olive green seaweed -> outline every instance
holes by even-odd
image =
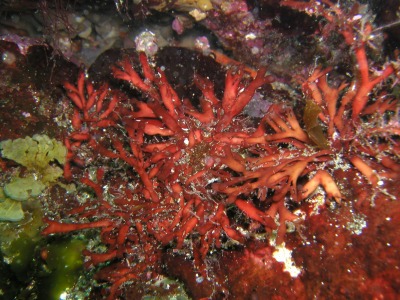
[[[7,140],[0,142],[0,147],[2,150],[2,157],[12,160],[26,167],[30,170],[35,170],[40,171],[41,169],[45,169],[49,167],[49,163],[53,161],[58,161],[62,166],[65,162],[67,150],[65,146],[60,142],[54,139],[49,138],[47,135],[39,135],[37,134],[32,137],[21,138],[13,140]]]
[[[20,202],[11,200],[7,198],[5,199],[0,200],[0,221],[18,221],[23,219],[24,215],[21,204]]]
[[[4,191],[5,195],[14,200],[23,201],[27,200],[31,197],[37,197],[42,193],[46,186],[40,180],[36,180],[33,175],[23,178],[17,177],[10,182],[4,186]]]
[[[328,141],[325,136],[322,126],[319,123],[318,115],[321,113],[321,109],[313,100],[309,99],[306,101],[306,105],[303,116],[303,120],[306,128],[306,131],[310,139],[321,149],[327,149],[328,145]]]
[[[24,216],[20,201],[24,201],[39,196],[45,190],[48,185],[56,182],[58,178],[62,176],[63,172],[59,165],[63,165],[65,162],[67,150],[65,146],[60,142],[45,135],[39,135],[37,134],[31,137],[20,138],[13,140],[7,140],[0,142],[1,153],[2,157],[13,161],[27,168],[24,177],[14,176],[9,182],[5,183],[0,194],[0,221],[20,221]]]

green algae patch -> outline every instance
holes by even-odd
[[[34,239],[22,232],[19,236],[10,243],[2,245],[2,251],[9,266],[11,271],[16,275],[19,280],[25,280],[29,269],[32,265],[34,257],[36,247],[39,241]]]
[[[31,207],[29,212],[25,213],[25,219],[18,222],[0,222],[0,254],[3,258],[3,262],[7,265],[7,268],[10,272],[9,276],[12,276],[22,282],[26,280],[30,275],[32,268],[35,263],[34,257],[38,246],[43,239],[40,233],[40,229],[43,225],[42,220],[43,214],[38,204],[33,207]],[[17,203],[21,203],[21,202],[9,200],[12,202]]]
[[[63,166],[65,162],[67,150],[63,143],[50,138],[46,135],[39,135],[37,134],[32,137],[21,138],[13,140],[7,140],[0,142],[0,147],[2,150],[2,155],[3,157],[14,161],[31,170],[44,170],[48,168],[50,162],[56,161]]]
[[[76,298],[69,297],[69,295],[76,295],[80,291],[75,288],[78,284],[80,277],[84,277],[89,272],[84,272],[82,250],[86,248],[87,241],[82,237],[67,236],[62,238],[45,238],[40,234],[43,226],[43,213],[40,204],[36,201],[29,201],[23,202],[11,200],[9,201],[19,204],[23,203],[27,206],[31,206],[25,213],[25,218],[17,222],[0,222],[0,299],[36,299],[57,300],[65,298],[70,299],[85,299],[84,297]]]
[[[0,284],[0,299],[4,294],[10,299],[59,299],[70,292],[76,284],[77,280],[82,273],[83,265],[82,251],[85,247],[84,242],[71,237],[60,241],[51,239],[46,241],[40,234],[43,224],[42,219],[43,215],[42,206],[38,198],[47,194],[49,186],[59,185],[69,191],[73,190],[74,186],[65,185],[58,180],[63,176],[63,165],[66,159],[67,150],[62,142],[50,138],[46,135],[35,135],[30,137],[8,140],[0,142],[0,149],[2,158],[14,161],[17,165],[9,168],[1,174],[0,191],[0,262],[0,273],[6,270],[7,277],[3,279],[11,282],[4,286]],[[12,283],[16,287],[12,292],[13,296],[9,296],[11,289],[5,288]],[[28,285],[33,286],[30,290],[22,288]],[[42,257],[43,250],[47,253],[46,258]]]
[[[4,191],[5,195],[14,200],[23,201],[27,200],[31,197],[36,197],[40,195],[46,187],[46,186],[42,181],[38,180],[31,174],[30,176],[23,178],[16,177],[10,182],[4,186]]]
[[[24,218],[23,207],[20,201],[26,201],[40,196],[49,185],[56,183],[59,178],[63,175],[63,169],[60,167],[65,163],[67,150],[63,143],[51,138],[46,135],[37,135],[30,137],[20,138],[13,140],[7,140],[0,142],[1,153],[2,157],[14,161],[22,166],[26,168],[23,176],[15,175],[9,182],[3,183],[3,187],[0,194],[0,221],[18,221]]]
[[[17,201],[14,201],[8,198],[7,197],[4,192],[3,188],[0,187],[0,221],[7,221],[16,222],[22,220],[24,217],[24,213],[23,211],[21,202]],[[0,233],[2,231],[0,226]],[[1,238],[0,241],[1,243]]]
[[[7,199],[0,199],[0,221],[9,221],[14,222],[22,220],[24,217],[24,212],[23,212],[21,203],[17,201],[14,201],[10,199],[6,198]]]
[[[86,244],[83,240],[72,238],[59,241],[54,241],[46,247],[47,253],[46,265],[48,274],[39,280],[40,282],[40,294],[43,299],[55,300],[62,299],[62,297],[68,295],[74,287],[83,271],[83,263],[84,261],[82,253],[86,246]]]

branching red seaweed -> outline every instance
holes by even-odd
[[[96,279],[111,283],[108,299],[114,299],[122,283],[152,276],[159,272],[162,247],[191,250],[200,274],[207,276],[204,261],[210,250],[220,248],[228,241],[232,244],[244,244],[254,232],[277,233],[277,244],[284,241],[287,222],[294,222],[298,217],[288,205],[298,206],[321,185],[327,197],[340,204],[343,198],[334,171],[340,168],[337,163],[354,166],[376,192],[390,194],[384,184],[399,180],[398,144],[399,128],[394,111],[398,110],[398,100],[382,97],[374,100],[372,91],[396,71],[392,64],[386,64],[381,71],[372,72],[368,62],[365,43],[354,37],[354,25],[340,19],[342,13],[336,7],[333,14],[323,15],[331,22],[341,23],[344,40],[354,50],[357,68],[353,81],[337,86],[330,85],[328,78],[329,69],[323,70],[318,67],[302,85],[306,99],[318,107],[317,118],[304,129],[290,107],[274,104],[257,126],[241,113],[256,91],[271,80],[263,67],[253,79],[237,66],[228,70],[222,99],[217,98],[212,81],[197,75],[194,82],[202,94],[197,105],[190,99],[181,99],[170,84],[161,68],[154,69],[144,54],[139,54],[142,73],[137,72],[129,58],[120,61],[113,69],[114,77],[130,85],[142,97],[130,99],[104,86],[96,90],[81,72],[76,86],[66,82],[65,87],[73,104],[72,131],[66,139],[68,154],[64,177],[70,180],[77,176],[74,170],[90,165],[92,161],[80,153],[86,151],[101,160],[118,161],[125,172],[117,181],[109,165],[99,169],[95,179],[87,175],[80,182],[94,190],[95,197],[66,214],[76,222],[71,223],[48,220],[44,234],[62,233],[91,228],[99,228],[101,240],[108,248],[101,254],[87,250],[83,254],[88,257],[87,266],[94,266],[113,260],[113,265],[101,268]],[[390,118],[384,132],[373,126],[376,111]],[[315,2],[283,1],[286,5],[299,9],[306,9]],[[114,176],[115,185],[104,188],[103,181],[105,176]],[[373,147],[367,142],[371,139],[376,139]]]

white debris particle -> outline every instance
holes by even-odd
[[[363,229],[367,227],[367,223],[364,216],[360,214],[357,214],[353,213],[354,217],[352,222],[348,222],[346,225],[347,230],[351,231],[353,235],[354,234],[359,235],[362,233]]]
[[[254,55],[258,54],[260,51],[261,50],[257,47],[252,47],[251,49],[251,53]]]
[[[144,31],[137,35],[135,38],[136,51],[141,52],[145,52],[147,56],[154,56],[158,51],[157,39],[156,35],[152,32],[148,30],[144,30]]]
[[[197,21],[200,21],[206,18],[207,16],[207,14],[200,10],[196,8],[197,9],[194,9],[190,11],[189,10],[189,14]]]
[[[333,141],[334,140],[337,140],[339,137],[340,139],[340,137],[339,133],[335,131],[332,136]]]
[[[284,271],[286,271],[294,278],[298,276],[301,273],[302,269],[296,266],[293,260],[292,259],[292,251],[286,248],[284,242],[280,245],[276,246],[276,250],[274,251],[273,256],[278,262],[282,262],[285,266]]]
[[[67,299],[68,295],[69,294],[65,291],[61,293],[59,297],[59,300],[63,300]]]
[[[1,61],[7,65],[12,66],[16,61],[17,60],[16,55],[11,52],[7,51],[4,51],[1,57]]]
[[[246,40],[252,40],[256,39],[257,36],[253,33],[248,33],[245,37]]]
[[[313,210],[311,214],[311,215],[315,215],[319,214],[320,208],[321,207],[325,206],[326,202],[326,194],[324,189],[320,186],[319,185],[312,195],[308,198],[305,200],[313,205]]]
[[[337,153],[333,158],[334,169],[336,170],[340,169],[344,171],[346,171],[352,168],[351,164],[350,164],[345,160],[343,158],[341,154],[342,153]]]
[[[196,276],[196,281],[197,283],[201,283],[205,280],[204,279],[203,277],[198,275],[197,273]]]

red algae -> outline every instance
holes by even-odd
[[[200,277],[191,263],[182,256],[177,255],[173,256],[167,255],[164,260],[168,274],[175,276],[185,283],[191,296],[195,299],[207,298],[212,293],[214,299],[266,299],[306,299],[305,289],[302,281],[298,278],[292,278],[289,273],[284,271],[283,265],[273,257],[274,247],[270,246],[266,246],[264,242],[254,241],[246,244],[246,248],[238,251],[228,251],[224,250],[217,254],[211,256],[206,260],[207,268],[207,278]]]

